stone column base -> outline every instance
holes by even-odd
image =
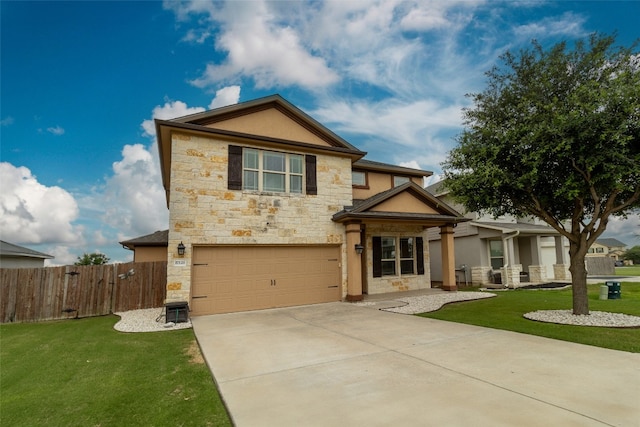
[[[553,265],[554,275],[554,279],[557,280],[566,280],[571,281],[572,279],[568,264],[555,264]]]
[[[485,285],[491,283],[491,278],[490,274],[492,269],[490,267],[480,266],[476,266],[471,268],[471,281],[472,285]]]
[[[547,267],[544,265],[529,265],[529,281],[533,283],[541,283],[547,281]]]
[[[364,298],[362,294],[360,295],[347,295],[345,299],[348,302],[358,302],[363,300]]]
[[[521,267],[515,266],[517,267],[505,267],[501,268],[502,284],[507,287],[514,288],[520,286],[520,275]]]

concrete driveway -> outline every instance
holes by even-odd
[[[347,303],[330,303],[290,308],[197,317],[191,319],[196,336],[236,426],[409,426],[640,426],[640,355],[509,332],[391,313]]]

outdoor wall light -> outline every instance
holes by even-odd
[[[355,250],[358,255],[361,255],[363,253],[364,247],[363,245],[358,243],[359,244],[355,244]]]
[[[185,254],[185,246],[181,241],[178,245],[177,247],[178,255],[182,256],[183,255]]]

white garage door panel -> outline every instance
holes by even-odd
[[[335,301],[339,301],[341,296],[340,289],[341,276],[338,260],[340,249],[336,246],[270,247],[219,247],[195,247],[193,259],[192,290],[192,315],[198,315],[251,310]]]

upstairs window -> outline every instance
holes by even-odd
[[[243,190],[302,194],[305,189],[307,194],[317,194],[316,179],[316,157],[311,155],[303,155],[270,151],[234,146],[229,146],[229,153],[228,188],[232,190]]]
[[[410,178],[409,177],[401,176],[394,176],[393,179],[393,183],[394,187],[396,187],[408,182],[410,182]]]
[[[360,171],[352,171],[352,185],[358,187],[366,187],[367,185],[367,179],[366,172]]]

